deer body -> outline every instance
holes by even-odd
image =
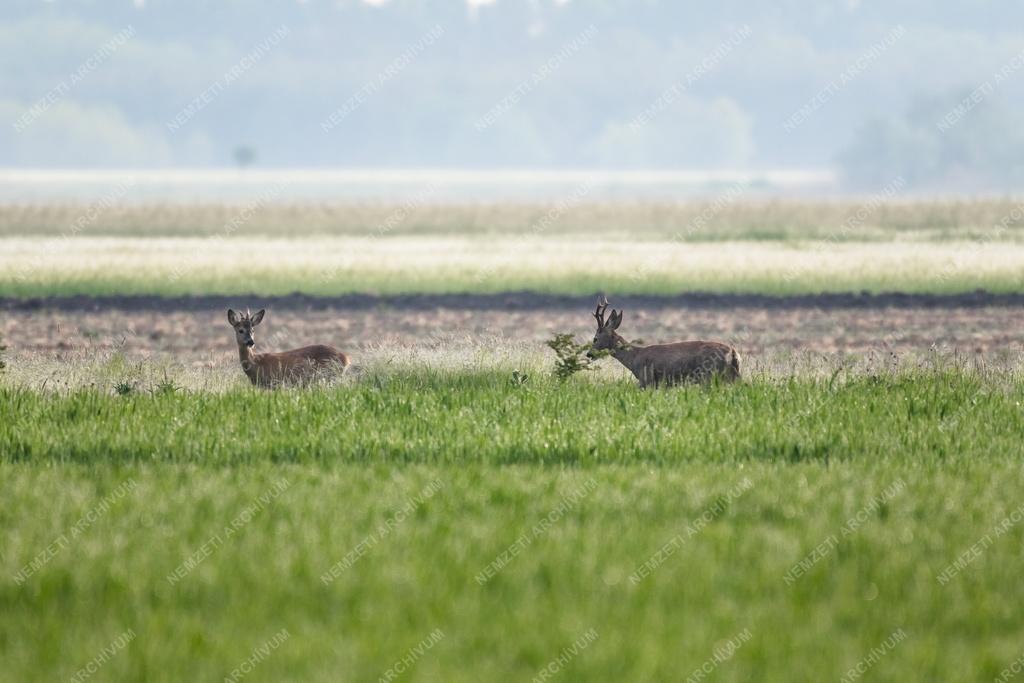
[[[608,304],[603,299],[594,315],[598,322],[598,330],[593,343],[594,351],[607,350],[637,378],[641,387],[678,384],[686,382],[706,382],[717,376],[729,382],[740,378],[740,358],[735,349],[726,344],[713,341],[688,341],[643,346],[629,343],[616,332],[622,320],[622,313],[614,310],[606,323],[603,314]]]
[[[228,318],[235,330],[240,360],[243,370],[253,386],[270,387],[288,383],[304,383],[324,374],[343,373],[350,363],[347,355],[331,346],[314,345],[288,351],[259,353],[254,350],[255,343],[251,330],[262,321],[265,311],[261,310],[251,318],[247,313],[240,317],[232,310],[228,310]]]
[[[689,381],[704,382],[716,375],[728,380],[738,379],[740,374],[739,356],[733,348],[723,343],[707,341],[685,341],[674,343],[643,346],[635,345],[612,352],[612,356],[630,370],[638,380],[641,387],[678,384]]]

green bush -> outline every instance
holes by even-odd
[[[120,380],[114,384],[114,390],[118,396],[127,396],[133,394],[135,391],[135,384],[127,380]]]
[[[572,334],[557,334],[545,344],[553,349],[556,355],[556,362],[554,374],[559,380],[565,380],[578,372],[586,370],[593,369],[595,361],[609,354],[605,351],[595,352],[593,358],[587,355],[592,349],[591,343],[578,344]]]

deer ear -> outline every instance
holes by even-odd
[[[265,314],[265,309],[260,309],[252,318],[252,325],[255,326],[259,324],[262,320]]]
[[[237,325],[238,321],[237,315],[234,310],[228,308],[227,314],[227,318],[230,324],[233,326]]]
[[[612,330],[617,330],[620,325],[622,321],[622,311],[616,311],[613,309],[609,322],[609,324]]]

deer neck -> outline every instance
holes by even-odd
[[[256,371],[259,360],[259,355],[254,351],[254,347],[250,347],[243,344],[238,345],[240,359],[244,372],[248,375],[253,375]]]
[[[618,361],[627,368],[632,370],[638,354],[642,347],[635,345],[626,344],[614,350],[611,355]]]

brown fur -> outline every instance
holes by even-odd
[[[608,321],[604,321],[604,310],[607,306],[607,301],[603,299],[594,315],[598,322],[598,328],[593,344],[594,351],[609,350],[612,356],[630,370],[639,381],[641,387],[678,384],[686,382],[709,382],[714,376],[729,381],[737,380],[740,376],[740,357],[736,350],[729,345],[713,341],[688,341],[643,346],[629,343],[616,332],[622,320],[622,313],[613,309]]]
[[[288,383],[304,383],[321,376],[333,373],[343,373],[350,363],[349,356],[331,346],[313,345],[289,351],[258,353],[254,349],[255,342],[252,333],[253,328],[261,322],[265,311],[261,310],[251,318],[247,312],[240,317],[232,310],[228,310],[228,319],[235,331],[240,360],[243,370],[253,385],[264,387],[270,387]]]

